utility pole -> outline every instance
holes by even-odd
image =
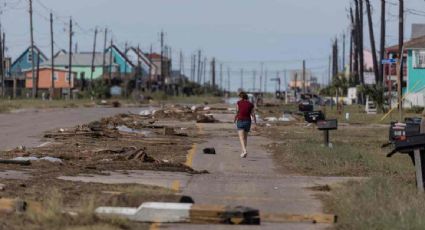
[[[97,35],[98,31],[96,26],[94,34],[94,36],[93,48],[92,55],[91,72],[90,79],[90,91],[92,91],[93,87],[93,76],[95,69],[95,64],[94,66],[95,62],[96,48]]]
[[[263,82],[264,67],[264,63],[262,61],[261,65],[260,80],[260,92],[264,91],[263,90],[263,84],[262,86]]]
[[[32,0],[29,0],[29,7],[30,25],[30,34],[31,46],[30,50],[31,54],[32,75],[32,98],[36,98],[36,84],[35,73],[35,69],[34,50],[34,44],[33,25],[33,11]]]
[[[359,2],[359,23],[358,27],[359,37],[359,49],[360,51],[359,55],[360,60],[359,62],[360,68],[359,73],[360,71],[360,79],[361,85],[364,85],[364,44],[363,21],[364,16],[363,18],[364,13],[363,8],[363,0],[358,0]]]
[[[201,65],[197,68],[199,68],[198,72],[200,73],[199,80],[198,81],[201,86],[203,85],[202,78],[203,69],[204,65],[203,66],[203,61],[201,61],[200,64]]]
[[[6,49],[6,35],[4,31],[3,33],[3,40],[1,46],[2,44],[2,54],[3,58],[2,67],[4,74],[4,76],[2,80],[2,84],[5,88],[5,77],[7,76],[6,65],[6,60],[5,62],[6,57],[5,53]],[[5,90],[2,91],[5,92]]]
[[[127,80],[126,75],[127,77],[127,62],[125,62],[124,69],[124,78],[125,82]],[[124,48],[124,55],[127,56],[128,43],[126,40]]]
[[[215,90],[216,88],[216,68],[215,64],[216,66],[215,58],[213,58],[212,61],[211,65],[212,73],[212,89]]]
[[[105,27],[104,32],[104,45],[103,49],[104,48],[102,52],[103,54],[102,75],[106,74],[105,73],[106,65],[106,55],[107,39],[108,29],[109,28]]]
[[[197,81],[200,85],[201,83],[201,50],[198,50],[198,66],[197,77]]]
[[[306,62],[307,61],[303,60],[302,72],[303,82],[302,88],[303,90],[303,94],[307,93],[306,92]]]
[[[4,57],[3,53],[4,53],[2,49],[3,49],[3,41],[2,37],[1,24],[0,26],[0,64],[1,64],[0,68],[0,72],[2,87],[1,85],[2,90],[1,95],[3,98],[5,95],[5,88],[4,84],[5,72],[3,62],[4,64]]]
[[[39,84],[40,64],[40,52],[38,52],[37,55],[37,60],[36,75],[36,96],[38,93]]]
[[[358,19],[358,7],[357,0],[355,0],[355,6],[356,4],[355,12],[355,16],[354,16],[352,7],[351,9],[350,7],[350,12],[352,27],[352,31],[353,53],[352,72],[354,76],[354,85],[356,85],[356,86],[360,83],[359,70],[359,48],[358,43],[359,39],[358,32],[358,25],[357,27]]]
[[[50,13],[50,26],[51,44],[51,68],[52,66],[51,75],[51,85],[50,96],[50,100],[53,100],[54,96],[55,82],[55,65],[54,58],[55,60],[54,53],[54,39],[53,22],[53,15],[54,14]]]
[[[72,25],[73,27],[72,18],[70,18],[70,22],[69,39],[69,58],[68,75],[69,93],[70,98],[71,100],[73,96],[72,93],[72,58],[72,42],[73,30]]]
[[[381,0],[381,30],[380,49],[380,83],[382,84],[384,81],[384,66],[382,63],[382,61],[385,57],[385,45],[386,37],[385,39],[386,33],[386,4],[385,0]]]
[[[380,76],[378,62],[376,54],[375,40],[374,36],[373,25],[371,9],[370,0],[365,0],[366,2],[367,13],[368,17],[369,31],[371,47],[372,51],[373,67],[375,75],[375,80],[376,84],[380,84]]]
[[[399,60],[398,67],[399,65],[398,72],[397,70],[399,76],[398,79],[398,93],[399,113],[399,121],[401,122],[403,114],[402,108],[403,108],[402,94],[403,74],[403,59],[404,53],[403,55],[404,50],[403,46],[404,40],[404,0],[399,0]]]
[[[266,68],[265,73],[264,88],[264,92],[267,93],[267,89],[268,77],[268,71]]]
[[[253,70],[253,86],[252,91],[255,91],[256,79],[256,70]]]
[[[331,74],[332,62],[333,48],[332,51],[332,55],[329,56],[328,67],[328,85],[331,85]]]
[[[242,91],[244,86],[243,82],[244,84],[243,79],[244,71],[242,68],[240,71],[241,74],[240,79],[241,83],[240,81],[241,86],[240,87]]]
[[[338,74],[338,41],[336,37],[334,44],[333,45],[333,52],[332,57],[333,55],[332,62],[333,60],[332,67],[332,79],[334,79]]]
[[[344,73],[345,71],[345,60],[346,56],[345,58],[346,44],[346,36],[344,31],[343,36],[343,49],[342,53],[343,51],[342,58],[342,69]]]
[[[164,33],[162,29],[160,36],[161,47],[160,64],[161,65],[160,72],[160,78],[161,86],[164,80]]]
[[[112,64],[113,60],[112,56],[113,48],[113,39],[111,38],[110,44],[109,59],[109,81],[108,86],[111,86],[112,82],[112,74],[113,62]]]
[[[180,49],[179,58],[179,70],[180,74],[182,74],[183,68],[183,55],[181,50]]]
[[[224,88],[223,83],[223,65],[224,64],[220,63],[220,90],[222,90],[224,89],[223,86]]]
[[[350,36],[350,40],[349,61],[349,70],[350,76],[353,72],[353,46],[354,38],[353,40],[354,34],[354,30],[353,26],[354,22],[352,21],[354,21],[353,16],[352,9],[350,6],[350,15],[351,23]],[[352,77],[351,75],[350,78]]]
[[[285,93],[285,104],[288,104],[288,100],[289,100],[288,96],[290,95],[288,93],[289,89],[288,91],[287,76],[287,71],[285,68],[284,73],[284,77]],[[279,79],[280,81],[280,78]]]
[[[227,84],[228,82],[227,87],[229,94],[230,97],[230,90],[231,92],[230,85],[230,81],[231,83],[230,79],[231,77],[230,76],[231,74],[230,73],[231,71],[229,67],[227,69],[228,80],[227,78],[228,81]]]
[[[207,63],[208,61],[206,57],[204,59],[203,66],[204,64],[203,69],[203,82],[205,86],[206,84],[206,75]]]

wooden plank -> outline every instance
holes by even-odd
[[[0,159],[0,164],[16,164],[26,166],[31,165],[31,162],[28,160],[12,160],[4,159]]]
[[[220,217],[226,210],[226,206],[218,205],[202,205],[194,204],[190,210],[190,216],[191,218],[198,217]]]
[[[8,213],[21,212],[25,211],[26,207],[26,203],[23,201],[19,199],[13,199],[5,198],[1,198],[0,201],[0,213]]]
[[[419,149],[418,149],[414,150],[415,165],[416,173],[416,179],[418,191],[423,192],[424,192],[424,185],[423,176],[422,161],[421,157],[422,157]]]
[[[286,214],[282,213],[280,214],[261,214],[261,220],[265,222],[275,222],[279,223],[292,222],[302,222],[321,223],[325,223],[329,224],[336,223],[337,219],[336,215],[328,214],[318,214],[306,215],[290,214]]]

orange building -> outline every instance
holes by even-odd
[[[74,86],[74,82],[76,75],[75,71],[74,73],[73,71],[71,79],[71,85],[69,82],[69,77],[68,70],[63,70],[55,69],[54,72],[54,87],[57,89],[67,89],[71,87],[72,89]],[[50,67],[43,67],[39,69],[38,89],[47,89],[51,88],[52,82],[52,68]],[[33,84],[32,77],[32,72],[33,71],[29,70],[24,72],[25,76],[25,87],[28,88],[32,88]]]

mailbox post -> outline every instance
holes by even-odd
[[[338,126],[338,122],[337,119],[332,119],[330,120],[326,120],[318,121],[317,124],[318,129],[324,132],[324,145],[327,147],[332,148],[333,146],[331,142],[330,144],[329,131],[333,130],[337,130]]]
[[[423,152],[425,149],[425,134],[415,134],[408,136],[402,136],[398,141],[397,139],[394,143],[395,148],[388,155],[387,153],[387,157],[391,157],[393,155],[398,152],[400,153],[409,154],[413,158],[413,162],[415,166],[416,176],[417,187],[420,192],[424,192],[425,185],[424,181],[425,177],[425,156]]]

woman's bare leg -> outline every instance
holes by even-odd
[[[245,149],[245,153],[247,150],[247,145],[248,141],[247,143],[248,132],[244,132],[244,143],[245,147],[244,145]]]
[[[243,130],[238,130],[238,133],[242,149],[242,152],[245,153],[246,151],[246,144],[245,139],[246,141],[245,134],[246,132]]]

